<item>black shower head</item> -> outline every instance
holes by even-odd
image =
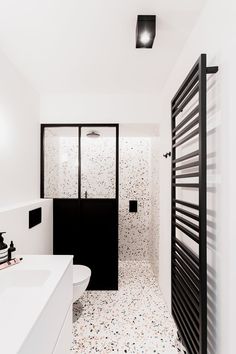
[[[95,131],[92,131],[86,134],[88,138],[89,137],[96,138],[96,137],[100,137],[100,134],[99,133]]]

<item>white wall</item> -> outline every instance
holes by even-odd
[[[235,255],[236,243],[234,222],[235,218],[235,198],[236,194],[235,177],[235,162],[236,140],[234,135],[236,126],[235,113],[235,87],[236,73],[235,69],[236,57],[236,4],[232,1],[208,0],[200,18],[172,72],[163,92],[162,99],[163,105],[161,129],[160,133],[161,139],[161,153],[169,152],[171,147],[170,136],[170,101],[186,75],[201,53],[206,53],[208,57],[208,65],[219,65],[219,73],[209,78],[208,83],[208,214],[208,262],[209,266],[208,281],[209,290],[208,313],[210,323],[209,330],[209,353],[219,354],[224,353],[233,354],[235,350],[234,326],[236,315],[235,290],[236,259]],[[161,159],[160,187],[160,283],[161,289],[169,306],[170,304],[170,159]]]
[[[53,217],[52,213],[53,209],[52,204],[52,200],[48,199],[38,199],[38,200],[17,204],[8,208],[0,210],[0,219],[1,231],[5,231],[4,242],[9,244],[12,239],[16,248],[16,254],[52,254],[52,243],[53,239],[52,237]],[[42,208],[42,222],[29,230],[29,211],[40,207]]]
[[[29,83],[25,80],[8,59],[0,51],[0,165],[0,231],[7,231],[5,239],[8,245],[11,240],[13,240],[19,253],[52,253],[52,201],[39,201],[40,181],[40,133],[39,114],[40,106],[39,94],[33,90]],[[43,223],[30,230],[28,228],[28,210],[41,205],[43,209]]]
[[[156,95],[142,94],[136,94],[132,95],[128,94],[119,95],[105,94],[98,94],[82,95],[75,93],[73,94],[54,94],[42,95],[40,106],[41,107],[40,118],[41,122],[48,123],[68,122],[73,123],[95,123],[93,122],[102,123],[157,123],[159,115],[159,105]]]
[[[8,59],[0,51],[0,152],[0,164],[1,168],[0,177],[0,207],[2,207],[27,200],[39,198],[39,149],[40,145],[39,122],[39,96],[19,73]]]

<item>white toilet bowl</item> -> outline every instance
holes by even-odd
[[[73,302],[77,301],[82,295],[85,291],[89,283],[91,275],[91,269],[83,265],[73,265]]]

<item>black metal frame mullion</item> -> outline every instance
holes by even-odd
[[[81,126],[78,126],[78,201],[80,201],[81,197]]]
[[[115,198],[117,202],[117,208],[119,203],[119,124],[117,123],[78,123],[49,123],[43,124],[45,123],[41,124],[40,139],[41,143],[40,154],[40,197],[45,199],[44,192],[44,136],[45,128],[62,127],[73,127],[78,128],[78,200],[82,199],[81,198],[81,128],[88,127],[113,127],[116,129],[116,133],[115,137],[116,141],[116,173],[115,171],[116,179],[116,193]]]

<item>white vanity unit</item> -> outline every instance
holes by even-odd
[[[69,353],[72,340],[72,309],[73,289],[72,256],[28,255],[24,257],[21,263],[0,271],[0,353],[7,354],[64,354]]]

